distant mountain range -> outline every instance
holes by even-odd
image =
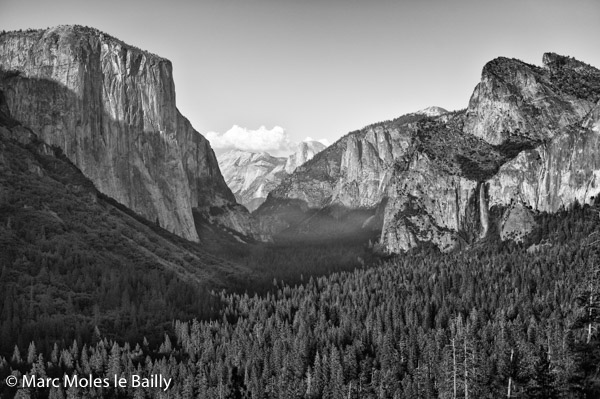
[[[238,203],[242,204],[251,212],[258,208],[266,199],[269,192],[279,185],[285,176],[294,172],[296,168],[312,158],[326,146],[318,141],[306,141],[299,144],[295,152],[287,157],[275,157],[265,152],[260,153],[238,150],[232,150],[218,156],[218,162],[225,181],[235,196]]]
[[[576,201],[587,202],[600,191],[598,142],[600,70],[571,58],[547,52],[540,67],[509,58],[498,58],[486,64],[466,110],[450,112],[436,106],[350,132],[325,150],[318,142],[305,143],[288,159],[232,151],[217,159],[208,142],[176,109],[171,62],[126,44],[97,30],[70,25],[46,30],[6,33],[0,36],[0,87],[8,114],[48,144],[60,147],[69,160],[102,192],[151,221],[186,239],[199,242],[205,225],[217,226],[245,238],[268,239],[272,236],[315,238],[369,232],[375,235],[384,252],[402,252],[428,241],[445,251],[470,245],[497,231],[505,239],[517,239],[530,231],[531,214],[541,211],[553,212]]]

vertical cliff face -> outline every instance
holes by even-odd
[[[490,205],[506,205],[516,200],[536,210],[555,212],[562,206],[567,206],[576,201],[580,203],[590,203],[593,197],[600,193],[600,130],[597,126],[600,122],[600,102],[582,122],[563,130],[552,140],[531,150],[521,152],[517,157],[503,165],[498,172],[489,182]]]
[[[411,148],[413,143],[410,128],[406,126],[399,127],[375,126],[366,129],[363,133],[348,136],[346,140],[346,148],[342,156],[340,168],[341,177],[337,181],[332,194],[332,200],[350,208],[372,208],[378,205],[387,193],[395,162],[405,155]]]
[[[600,130],[598,126],[600,119],[600,71],[575,59],[548,53],[543,56],[544,68],[539,69],[539,84],[518,86],[518,82],[509,82],[522,93],[521,97],[530,101],[521,103],[521,113],[530,110],[537,110],[533,114],[539,115],[538,130],[546,132],[546,139],[534,148],[520,152],[515,158],[502,165],[499,171],[489,182],[490,205],[509,205],[514,199],[536,210],[555,212],[562,206],[567,206],[575,201],[588,204],[600,191],[600,182],[598,178],[600,171]],[[547,94],[545,98],[527,97],[528,93],[544,90]]]
[[[207,140],[192,128],[191,123],[177,111],[171,63],[167,60],[128,45],[96,30],[75,26],[64,26],[47,30],[24,32],[10,32],[0,36],[0,67],[5,74],[0,83],[12,116],[34,130],[46,142],[60,147],[73,163],[103,192],[152,221],[185,238],[198,240],[191,209],[236,203],[222,177],[215,156]]]
[[[405,169],[397,172],[394,178],[394,183],[388,191],[389,198],[385,209],[381,237],[381,243],[388,252],[397,252],[406,251],[422,242],[432,242],[444,251],[452,250],[460,243],[456,231],[467,229],[474,221],[470,211],[479,192],[477,182],[463,177],[440,172],[428,155],[416,150]]]

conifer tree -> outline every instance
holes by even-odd
[[[15,345],[14,348],[13,353],[11,358],[11,362],[14,364],[18,364],[22,363],[23,360],[22,360],[19,349],[17,345]]]
[[[29,365],[33,365],[37,358],[37,352],[36,347],[34,342],[31,342],[29,345],[28,349],[27,362]]]

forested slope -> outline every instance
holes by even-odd
[[[226,305],[218,322],[189,321],[175,323],[175,336],[168,337],[160,347],[123,345],[98,337],[94,346],[56,348],[53,354],[37,357],[24,354],[26,348],[3,363],[2,376],[12,369],[32,372],[42,367],[48,374],[89,373],[95,375],[160,373],[175,380],[175,386],[166,392],[166,397],[241,398],[477,398],[519,397],[523,398],[598,397],[600,387],[598,373],[600,346],[597,328],[600,284],[597,265],[600,234],[597,206],[574,206],[569,210],[537,216],[538,227],[522,246],[492,237],[471,250],[443,255],[433,247],[392,259],[378,267],[313,279],[299,287],[281,286],[276,293],[262,297],[242,295],[221,295]],[[122,395],[158,397],[159,390],[121,391]],[[116,394],[110,389],[79,390],[88,397]],[[49,355],[52,360],[48,367],[43,366]]]
[[[102,195],[86,177],[56,148],[39,141],[36,135],[10,117],[0,100],[0,354],[10,353],[14,344],[25,345],[34,339],[41,348],[49,348],[55,340],[69,343],[75,338],[88,343],[95,325],[125,340],[160,335],[174,318],[209,317],[216,311],[218,301],[209,291],[224,286],[235,288],[252,279],[248,270],[209,253],[200,245],[183,239],[142,218],[110,198]]]

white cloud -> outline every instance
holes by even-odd
[[[272,155],[277,156],[287,155],[294,151],[295,143],[291,142],[287,132],[281,126],[275,126],[271,129],[262,126],[255,130],[249,129],[235,125],[225,133],[209,132],[204,136],[210,141],[212,147],[216,150],[230,150],[235,149],[254,152],[267,152]]]
[[[291,141],[288,134],[285,129],[279,126],[275,126],[271,129],[262,126],[254,130],[235,125],[224,133],[214,132],[208,132],[204,135],[209,141],[213,149],[219,154],[235,149],[244,151],[257,152],[266,152],[274,156],[287,156],[295,151],[298,143]],[[327,139],[315,140],[311,137],[307,137],[302,141],[318,141],[327,146],[331,145]]]

